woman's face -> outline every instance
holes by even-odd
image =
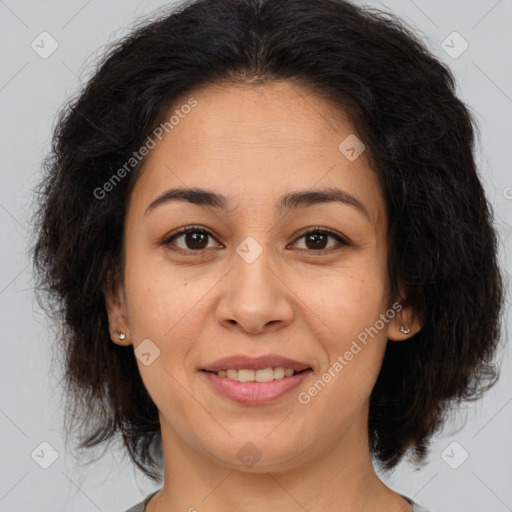
[[[282,82],[261,86],[210,86],[191,95],[198,103],[192,108],[180,108],[188,99],[175,106],[181,115],[150,153],[133,190],[126,218],[124,283],[117,296],[109,295],[107,301],[111,329],[128,333],[123,345],[133,343],[142,380],[159,410],[164,443],[224,465],[255,471],[279,470],[305,463],[321,454],[361,450],[367,442],[368,399],[380,369],[387,338],[400,339],[398,308],[389,294],[387,267],[387,221],[383,197],[375,174],[367,165],[364,151],[349,122],[333,112],[327,103],[295,85]],[[176,189],[200,189],[202,193],[170,193]],[[190,234],[178,233],[190,226]]]

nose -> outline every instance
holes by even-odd
[[[223,281],[222,297],[219,301],[217,309],[217,319],[224,327],[240,329],[248,333],[255,334],[267,332],[273,332],[291,323],[294,315],[293,294],[281,276],[274,270],[268,250],[264,251],[256,260],[249,263],[237,254],[234,255],[234,267]]]

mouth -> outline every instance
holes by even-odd
[[[261,382],[259,383],[269,382],[273,380],[279,380],[287,377],[291,377],[300,373],[308,371],[308,369],[297,371],[290,368],[278,367],[268,367],[268,368],[253,370],[255,369],[229,369],[214,371],[203,370],[223,378],[238,382]]]
[[[309,374],[313,372],[312,367],[307,364],[276,355],[270,355],[254,358],[243,356],[234,356],[216,361],[201,370],[215,391],[224,397],[239,403],[256,405],[274,401],[286,394],[300,385]]]

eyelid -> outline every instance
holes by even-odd
[[[353,246],[352,240],[338,232],[322,226],[310,226],[305,228],[304,228],[294,235],[293,241],[288,244],[287,247],[296,243],[302,238],[307,235],[316,233],[325,234],[333,238],[342,246]],[[165,246],[170,246],[173,239],[190,232],[202,232],[207,234],[218,244],[223,245],[209,230],[203,226],[197,225],[187,225],[168,235],[162,240],[161,244]],[[194,254],[199,254],[207,251],[205,249],[199,249],[195,250],[189,249],[185,249],[177,247],[173,250]],[[320,255],[333,250],[333,248],[327,249],[312,250],[304,249],[300,249],[298,250]]]
[[[295,243],[306,235],[318,233],[322,234],[326,234],[337,240],[338,243],[343,246],[352,246],[353,243],[350,238],[340,233],[329,228],[324,227],[320,226],[310,226],[303,229],[294,235],[294,240],[289,245]],[[302,249],[305,251],[312,253],[321,254],[333,250],[332,249],[316,250],[312,250]]]
[[[209,230],[203,226],[197,225],[187,225],[165,236],[161,243],[163,245],[170,245],[172,240],[178,236],[186,234],[190,232],[203,232],[207,234],[211,237],[218,243],[221,243],[217,239],[217,237],[212,234],[210,230]],[[196,251],[191,250],[189,251],[197,253],[202,251],[194,250]],[[180,247],[178,250],[182,250]]]

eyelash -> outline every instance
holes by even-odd
[[[178,248],[172,247],[172,242],[180,236],[190,233],[205,233],[215,240],[215,237],[207,230],[200,226],[187,226],[165,238],[160,244],[167,247],[174,251],[197,256],[197,255],[201,255],[208,249],[195,249],[197,250]],[[336,232],[326,228],[318,227],[309,228],[305,231],[300,232],[299,236],[291,243],[297,243],[297,241],[307,236],[307,235],[318,234],[326,235],[333,238],[337,241],[339,246],[351,246],[352,244],[349,240]],[[300,249],[298,250],[321,255],[332,252],[337,247],[331,247],[331,248],[319,250],[309,249]]]

